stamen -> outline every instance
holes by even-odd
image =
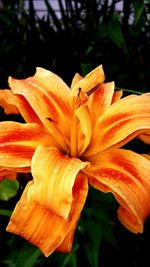
[[[66,151],[66,147],[70,146],[69,145],[69,141],[65,135],[60,130],[57,126],[57,124],[55,120],[51,118],[47,117],[46,119],[51,123],[50,126],[51,130],[50,134],[51,133],[53,137],[56,141],[62,148],[65,152]]]
[[[51,122],[57,122],[51,118],[45,118]]]
[[[100,84],[99,82],[97,85],[92,88],[87,92],[86,93],[86,94],[88,97],[99,88]]]
[[[85,98],[80,101],[77,105],[77,109],[78,108],[82,105],[82,106],[86,104],[88,100],[86,96]]]
[[[80,86],[79,88],[78,91],[79,89],[78,94],[78,98],[80,96],[81,88]]]

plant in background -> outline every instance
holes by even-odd
[[[75,71],[84,70],[84,74],[88,72],[101,63],[104,63],[107,80],[115,80],[118,86],[138,90],[149,91],[150,84],[149,77],[150,74],[149,69],[149,34],[150,22],[149,18],[150,6],[148,0],[138,1],[120,1],[116,0],[110,1],[86,0],[82,1],[70,0],[61,1],[56,1],[61,13],[59,18],[52,4],[54,0],[44,1],[47,11],[45,16],[39,17],[35,9],[35,1],[31,0],[29,1],[3,1],[3,9],[0,10],[0,55],[1,87],[6,87],[7,83],[7,76],[12,75],[15,77],[21,77],[33,75],[36,66],[40,66],[52,70],[62,76],[69,85]],[[122,3],[122,11],[117,11],[117,5]],[[27,2],[29,7],[27,11],[23,5]]]

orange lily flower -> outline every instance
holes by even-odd
[[[6,121],[0,123],[0,165],[2,169],[9,169],[23,172],[30,168],[34,180],[28,183],[21,197],[14,210],[7,227],[7,231],[20,235],[41,249],[47,257],[55,250],[68,253],[71,249],[75,229],[86,199],[88,191],[88,183],[95,188],[104,192],[112,192],[120,204],[118,211],[118,217],[125,227],[134,233],[142,232],[145,219],[150,213],[150,162],[147,157],[138,154],[132,151],[121,148],[126,143],[137,136],[150,130],[150,94],[134,95],[122,98],[120,92],[114,92],[114,82],[104,83],[104,74],[102,66],[99,66],[83,78],[77,73],[72,81],[71,90],[56,74],[38,67],[35,76],[22,80],[9,78],[10,90],[5,90],[1,96],[1,104],[8,113],[14,112],[19,113],[23,116],[25,123]]]

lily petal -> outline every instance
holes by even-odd
[[[43,125],[40,120],[36,113],[35,112],[25,98],[21,95],[14,94],[16,98],[16,105],[18,109],[20,112],[20,113],[26,122],[32,123],[36,123],[42,126],[43,126]]]
[[[84,155],[90,155],[95,154],[106,149],[111,146],[119,147],[135,137],[136,136],[143,132],[150,129],[150,94],[148,93],[138,96],[133,96],[121,99],[113,104],[112,104],[110,108],[104,112],[102,116],[99,119],[93,131],[93,136],[92,134],[90,145]]]
[[[5,113],[8,114],[18,114],[20,113],[16,105],[16,98],[14,94],[13,94],[11,90],[7,89],[2,89],[4,90],[0,90],[0,106],[3,107]]]
[[[15,167],[10,168],[0,167],[0,181],[6,178],[11,180],[15,180],[17,177],[17,173],[29,173],[31,171],[30,167],[21,167],[15,168],[17,167],[13,168]]]
[[[73,78],[72,81],[71,85],[71,89],[73,89],[74,86],[82,79],[84,78],[78,73],[76,73]]]
[[[76,223],[72,230],[68,233],[64,240],[56,249],[56,251],[63,253],[69,253],[71,251],[73,242],[74,236],[76,225]]]
[[[4,109],[4,112],[7,114],[21,114],[23,118],[24,118],[26,122],[33,122],[39,124],[41,124],[41,122],[29,104],[23,96],[14,94],[10,89],[6,89],[4,90],[0,90],[0,107],[1,105]]]
[[[10,179],[11,180],[15,180],[17,175],[15,174],[17,173],[9,169],[5,169],[1,167],[0,168],[0,181],[1,181],[6,178]]]
[[[36,73],[33,77],[29,78],[27,79],[29,79],[31,83],[36,84],[38,85],[39,82],[39,86],[50,92],[55,92],[58,97],[63,98],[64,96],[68,98],[68,94],[70,91],[69,87],[66,84],[59,76],[52,72],[43,68],[39,67],[36,68]]]
[[[95,125],[95,124],[98,119],[110,106],[112,102],[112,100],[114,96],[114,89],[115,87],[114,82],[109,82],[111,83],[105,83],[100,86],[99,89],[92,93],[90,97],[89,98],[88,105],[90,112],[93,125]]]
[[[54,212],[58,215],[63,217],[64,219],[68,218],[72,204],[73,198],[72,191],[75,181],[76,177],[80,170],[81,170],[89,164],[87,162],[83,162],[76,158],[71,158],[66,155],[61,154],[58,149],[54,147],[48,147],[38,146],[33,156],[32,160],[31,169],[32,175],[34,179],[34,183],[33,184],[28,192],[28,199],[35,201],[40,205],[42,205],[46,208]]]
[[[24,97],[43,124],[48,130],[53,137],[57,140],[61,147],[66,151],[68,146],[67,139],[70,133],[68,125],[70,125],[72,111],[70,105],[70,92],[67,86],[58,76],[51,72],[38,67],[36,74],[32,77],[22,80],[17,80],[10,77],[9,82],[11,88],[14,93]],[[67,115],[70,114],[70,116]]]
[[[75,204],[74,203],[72,206],[72,211],[70,212],[74,212],[74,205],[75,205],[76,210],[76,215],[78,216],[76,220],[72,221],[72,222],[70,229],[72,230],[68,231],[68,232],[65,238],[61,244],[57,247],[56,251],[64,253],[69,253],[71,250],[74,237],[75,230],[78,222],[80,211],[81,213],[81,207],[83,207],[83,205],[86,199],[88,187],[88,183],[87,176],[86,176],[82,173],[83,174],[79,173],[75,182],[75,185],[73,189],[73,195],[77,197],[74,201]],[[83,180],[84,178],[84,182]],[[71,213],[70,214],[71,216]]]
[[[39,125],[30,123],[26,124],[17,123],[17,122],[6,121],[0,123],[0,166],[9,167],[27,167],[31,165],[31,159],[35,150],[39,143],[45,143],[47,139],[47,135],[46,133]]]
[[[149,175],[150,171],[150,161],[144,157],[135,153],[134,152],[122,149],[114,149],[112,150],[107,150],[92,157],[91,158],[91,164],[94,163],[86,171],[89,175],[89,181],[92,186],[102,191],[107,192],[112,192],[120,204],[121,206],[118,210],[118,216],[122,224],[128,229],[134,233],[143,232],[143,225],[146,218],[150,213],[150,179]]]
[[[89,73],[82,79],[81,78],[80,80],[81,76],[78,78],[78,82],[73,82],[73,86],[75,84],[74,88],[72,85],[72,89],[71,93],[76,96],[79,94],[79,89],[80,89],[85,93],[89,91],[92,88],[103,83],[105,79],[105,77],[102,65],[99,66]]]
[[[147,131],[142,134],[137,137],[139,138],[145,143],[150,145],[150,131]]]
[[[63,241],[72,229],[77,222],[79,218],[81,212],[87,196],[88,184],[87,178],[84,174],[83,176],[79,174],[76,179],[73,189],[73,197],[74,197],[71,210],[69,216],[67,220],[57,215],[44,207],[43,206],[29,200],[27,196],[29,189],[33,182],[29,182],[24,191],[22,195],[20,200],[16,206],[9,223],[7,227],[7,231],[20,235],[41,249],[45,255],[45,256],[49,256]]]
[[[79,156],[82,155],[88,146],[89,145],[92,133],[92,124],[90,114],[87,106],[86,105],[82,105],[78,108],[77,108],[75,113],[77,117],[78,118],[80,123],[78,131],[78,154]]]
[[[120,101],[121,96],[122,98],[123,92],[124,91],[120,90],[116,91],[118,90],[114,91],[113,97],[112,100],[112,104],[118,101],[119,99]]]
[[[149,160],[150,162],[150,155],[148,154],[142,154],[142,156],[143,156]]]

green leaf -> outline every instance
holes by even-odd
[[[1,209],[0,210],[0,215],[5,216],[6,216],[10,217],[12,213],[12,211],[11,210]]]
[[[0,200],[6,201],[10,199],[11,197],[15,196],[19,187],[19,183],[16,180],[14,181],[7,179],[3,180],[0,184]]]
[[[26,257],[26,259],[23,265],[21,266],[24,267],[31,267],[35,266],[37,260],[41,254],[40,250],[36,249],[31,255],[31,252],[29,257]],[[18,267],[20,266],[19,264]],[[20,261],[21,263],[21,260]]]
[[[94,267],[98,267],[98,254],[99,254],[97,250],[95,250],[95,248],[90,245],[92,244],[88,243],[84,246],[84,247],[87,257],[88,261],[90,265],[90,266]]]
[[[88,234],[90,238],[92,244],[96,251],[98,251],[101,240],[102,234],[101,230],[101,226],[99,222],[95,222],[89,221],[88,230]]]
[[[64,267],[68,266],[68,263],[70,267],[76,267],[77,265],[76,252],[79,247],[79,244],[76,243],[76,245],[75,243],[70,253],[68,254],[59,254],[59,265],[60,267]]]
[[[27,242],[25,242],[23,246],[20,247],[20,249],[15,249],[1,262],[5,264],[6,264],[7,267],[32,267],[37,266],[37,263],[39,258],[42,254],[41,251],[34,246]]]
[[[126,44],[122,31],[120,24],[119,18],[118,18],[117,14],[114,13],[106,29],[108,37],[112,40],[115,45],[122,49],[123,49],[123,50],[127,55],[127,49]]]
[[[144,9],[144,5],[143,1],[139,0],[137,2],[137,0],[133,2],[134,8],[134,25],[137,25],[143,13]]]
[[[102,231],[102,236],[103,240],[104,240],[108,243],[112,245],[113,247],[117,248],[116,238],[115,237],[112,227],[110,227],[110,224],[106,223],[108,224],[103,224],[101,225]]]
[[[94,212],[90,209],[86,209],[85,212],[88,217],[89,218],[85,219],[81,218],[80,223],[80,224],[78,227],[79,231],[81,229],[83,229],[82,233],[83,237],[85,235],[85,239],[89,240],[84,245],[84,249],[86,253],[89,264],[93,267],[98,267],[99,255],[99,249],[102,238],[101,224],[100,224],[99,220],[94,220],[93,213]]]
[[[87,220],[87,222],[83,224],[83,227],[88,230],[88,234],[91,241],[96,250],[98,250],[100,243],[102,239],[109,243],[115,247],[117,247],[116,241],[113,230],[113,224],[107,212],[103,209],[92,209],[92,210],[88,208],[88,210],[86,207],[85,211],[88,216],[89,216],[89,220]]]
[[[111,210],[109,209],[113,210],[116,210],[117,204],[116,200],[113,195],[112,193],[107,193],[107,194],[94,189],[95,188],[90,187],[89,190],[89,195],[88,195],[90,206],[92,209],[93,210],[101,209],[105,210],[106,209]]]

